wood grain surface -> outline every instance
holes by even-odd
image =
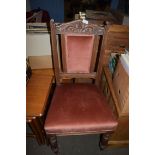
[[[53,79],[53,73],[52,69],[44,69],[42,70],[32,70],[32,76],[28,83],[26,87],[26,115],[27,117],[34,116],[42,116],[44,112],[46,104],[50,91]]]

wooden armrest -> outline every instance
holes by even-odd
[[[117,110],[118,114],[120,114],[120,110],[117,98],[113,87],[112,80],[112,76],[108,67],[109,66],[104,66],[103,68],[105,75],[108,85],[111,95]]]

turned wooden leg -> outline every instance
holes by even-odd
[[[100,139],[99,144],[100,150],[103,150],[107,147],[109,138],[111,135],[111,133],[105,133],[100,135]]]
[[[57,138],[55,135],[49,136],[48,134],[48,138],[47,136],[49,144],[53,152],[57,155],[58,155],[59,151],[58,149]]]

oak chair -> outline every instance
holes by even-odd
[[[103,63],[104,36],[104,28],[93,24],[87,24],[80,20],[59,24],[60,25],[55,24],[53,20],[50,21],[51,33],[51,41],[55,74],[56,82],[56,86],[52,100],[46,118],[44,128],[51,148],[55,154],[59,153],[57,142],[57,136],[77,135],[92,134],[101,134],[99,144],[100,148],[104,149],[108,141],[109,136],[114,132],[117,126],[117,120],[109,106],[107,102],[105,97],[100,89],[100,85]],[[88,78],[92,79],[92,83],[76,83],[76,79],[86,79]],[[73,83],[63,83],[63,79],[72,79]]]

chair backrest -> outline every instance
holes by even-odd
[[[55,24],[53,20],[50,21],[51,32],[51,36],[52,52],[56,79],[56,83],[59,84],[62,82],[62,79],[73,78],[89,78],[94,79],[96,85],[99,85],[101,74],[103,62],[103,52],[104,28],[97,25],[83,23],[82,20],[76,20],[71,22],[59,24]]]

